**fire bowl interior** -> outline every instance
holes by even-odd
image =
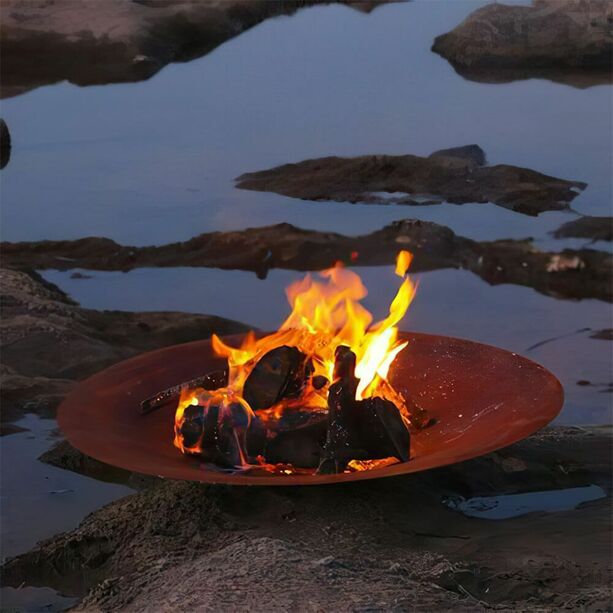
[[[183,456],[173,445],[174,403],[143,416],[139,409],[140,402],[160,390],[223,366],[226,362],[214,356],[208,340],[173,346],[141,355],[113,366],[81,383],[60,406],[58,420],[61,428],[72,445],[91,457],[133,471],[167,478],[242,485],[284,485],[317,484],[368,479],[421,471],[469,459],[514,443],[544,426],[558,414],[563,402],[563,390],[557,379],[540,365],[504,350],[464,340],[416,333],[403,333],[402,337],[409,340],[409,346],[398,356],[391,369],[391,381],[398,390],[410,392],[438,423],[411,437],[411,461],[378,469],[329,475],[293,475],[230,473],[206,465],[196,457]],[[240,342],[237,337],[228,339],[233,344]]]

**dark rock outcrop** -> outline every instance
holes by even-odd
[[[6,562],[2,570],[4,584],[18,586],[26,578],[31,585],[48,585],[70,594],[85,595],[81,610],[151,610],[151,602],[160,610],[216,609],[279,610],[452,610],[481,611],[494,607],[506,610],[606,610],[611,597],[610,550],[611,428],[552,428],[494,454],[427,473],[320,488],[222,487],[183,482],[160,482],[136,494],[110,504],[87,517],[77,529],[45,541],[31,551]],[[485,496],[597,485],[610,495],[567,511],[532,513],[512,519],[496,521],[467,517],[441,503],[445,498]]]
[[[216,47],[266,19],[280,15],[290,15],[302,7],[320,3],[342,2],[363,11],[369,11],[382,2],[375,0],[274,0],[54,0],[50,2],[35,2],[28,0],[5,0],[0,10],[0,40],[2,97],[14,96],[40,86],[67,80],[78,85],[89,85],[137,81],[149,78],[168,63],[189,61],[208,53]]]
[[[341,202],[376,204],[431,205],[445,201],[455,204],[490,202],[514,211],[535,216],[544,211],[568,209],[569,204],[587,184],[575,181],[569,181],[548,176],[532,170],[503,164],[491,166],[485,166],[485,152],[475,144],[436,152],[427,157],[411,155],[373,155],[350,158],[328,157],[308,160],[293,164],[287,164],[266,170],[244,174],[237,178],[237,188],[272,192],[296,198],[315,201],[326,200]]]
[[[531,287],[544,294],[570,299],[593,298],[609,301],[613,299],[611,280],[613,273],[613,260],[610,254],[591,249],[565,250],[556,253],[539,251],[530,240],[506,240],[477,242],[457,235],[447,227],[430,222],[403,219],[368,235],[348,236],[332,233],[304,230],[285,224],[228,232],[215,232],[201,235],[185,242],[152,247],[133,247],[120,245],[108,239],[89,238],[72,241],[45,241],[30,243],[2,243],[4,266],[16,269],[60,269],[83,268],[101,270],[128,270],[140,267],[166,267],[185,266],[248,270],[264,277],[269,269],[277,268],[303,271],[318,270],[332,266],[337,260],[350,265],[392,265],[399,250],[406,249],[414,253],[412,272],[449,268],[466,268],[491,284],[512,283]]]
[[[461,76],[472,80],[486,82],[505,82],[528,78],[544,78],[580,87],[612,82],[613,60],[613,4],[608,0],[534,0],[531,6],[490,4],[475,11],[453,30],[436,38],[432,50],[447,59]]]
[[[2,323],[0,327],[0,347],[2,354],[2,367],[0,371],[2,407],[2,422],[9,422],[20,416],[25,410],[45,415],[53,414],[56,406],[77,380],[85,377],[111,364],[141,352],[164,346],[209,337],[212,332],[229,333],[245,331],[247,327],[239,323],[212,316],[167,312],[145,312],[99,311],[80,308],[56,287],[24,272],[0,269]]]
[[[603,329],[595,332],[590,335],[590,338],[601,340],[613,341],[613,328],[609,328],[607,329]]]
[[[9,130],[7,125],[4,119],[0,119],[0,170],[6,167],[10,159],[11,151],[11,138]]]
[[[572,221],[565,223],[552,233],[555,238],[581,238],[590,239],[593,241],[613,241],[613,217],[583,216]]]

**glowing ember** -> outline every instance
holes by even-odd
[[[349,353],[354,359],[348,381],[355,381],[350,400],[357,409],[381,416],[393,404],[401,422],[408,424],[411,416],[405,400],[388,381],[388,373],[395,358],[408,344],[398,340],[398,324],[405,314],[415,294],[415,286],[406,274],[412,259],[410,252],[402,251],[397,256],[396,272],[403,280],[384,320],[372,324],[372,315],[360,302],[368,293],[358,275],[339,264],[320,273],[318,278],[307,275],[287,288],[286,292],[292,311],[277,332],[258,339],[252,331],[245,338],[240,347],[230,347],[214,335],[211,343],[216,354],[228,360],[227,386],[211,391],[200,388],[183,387],[175,417],[175,445],[184,453],[199,454],[212,461],[229,467],[259,464],[281,474],[291,474],[294,470],[289,461],[272,462],[268,453],[265,461],[245,452],[248,448],[264,444],[252,442],[259,437],[266,441],[274,439],[277,447],[283,448],[284,437],[291,438],[292,427],[303,432],[314,421],[330,420],[328,394],[339,382],[339,355]],[[349,458],[342,464],[352,470],[364,470],[397,460],[377,456]],[[382,399],[373,404],[369,399]]]

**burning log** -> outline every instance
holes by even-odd
[[[356,356],[349,347],[340,345],[335,351],[334,382],[329,388],[328,395],[328,428],[326,440],[318,470],[318,473],[323,474],[343,472],[348,462],[354,458],[355,451],[350,448],[350,437],[351,421],[355,414],[355,396],[359,382],[355,376]]]
[[[283,345],[268,352],[260,358],[246,380],[243,389],[243,397],[254,411],[269,408],[284,398],[294,398],[299,396],[306,382],[312,373],[312,364],[305,354],[295,347]]]
[[[394,457],[401,461],[405,462],[409,460],[410,450],[410,436],[407,424],[395,405],[391,402],[379,397],[373,397],[357,402],[356,407],[357,414],[355,420],[356,434],[361,446],[365,448],[368,454],[368,459],[378,459]]]
[[[400,251],[395,272],[403,280],[385,319],[371,326],[371,315],[358,301],[367,293],[358,276],[339,265],[320,274],[329,281],[325,284],[308,277],[287,289],[293,311],[276,333],[257,338],[253,333],[247,335],[238,348],[231,347],[215,336],[211,340],[216,355],[227,358],[228,370],[200,378],[162,392],[143,402],[143,413],[153,409],[180,393],[181,397],[175,416],[175,445],[185,453],[195,454],[224,467],[249,466],[285,474],[294,470],[315,470],[319,473],[339,473],[348,470],[365,470],[391,462],[407,462],[410,455],[410,429],[417,430],[429,425],[429,418],[413,399],[405,399],[386,378],[392,362],[409,342],[399,340],[396,326],[412,300],[414,288],[406,273],[412,258],[411,253]]]
[[[182,447],[187,453],[200,455],[206,460],[223,467],[234,468],[246,464],[247,454],[247,443],[246,436],[250,423],[249,415],[245,407],[239,402],[228,402],[224,395],[218,394],[208,394],[204,391],[199,395],[198,404],[191,404],[186,407],[177,434],[180,438]],[[257,427],[253,432],[257,435]]]
[[[182,391],[200,388],[211,391],[227,386],[228,380],[228,368],[209,372],[201,377],[179,384],[157,393],[141,402],[140,409],[142,414],[147,414],[170,402],[176,402],[180,396]]]
[[[312,378],[312,383],[314,390],[318,390],[322,389],[329,384],[328,380],[325,376],[321,375],[317,375]]]
[[[408,461],[410,454],[410,435],[408,426],[398,409],[391,401],[378,397],[373,397],[358,401],[355,398],[358,382],[355,373],[356,356],[348,347],[339,346],[335,355],[335,382],[330,386],[328,396],[328,407],[329,411],[327,436],[318,472],[323,474],[343,472],[351,460],[371,460],[395,457],[400,461]]]
[[[290,464],[297,467],[306,468],[317,468],[320,462],[323,447],[326,440],[327,426],[327,415],[320,413],[316,413],[318,419],[311,419],[305,425],[279,432],[267,442],[264,454],[267,461],[272,464]]]
[[[263,460],[270,465],[281,464],[314,469],[321,474],[344,472],[351,462],[371,466],[377,460],[408,461],[410,446],[408,424],[394,403],[381,397],[355,400],[359,381],[355,375],[356,355],[349,347],[341,345],[335,350],[334,381],[331,385],[323,375],[312,377],[312,364],[305,354],[293,347],[281,346],[266,353],[254,367],[245,384],[245,401],[251,408],[265,406],[253,414],[240,402],[230,402],[225,392],[215,394],[213,389],[201,390],[184,410],[178,433],[181,448],[187,453],[199,455],[205,460],[223,467],[231,468]],[[313,389],[323,389],[327,384],[327,411],[319,407],[286,407],[278,416],[273,407],[284,398],[299,398],[310,378]],[[158,394],[147,401],[151,405],[165,401],[178,391],[189,389],[199,383],[212,387],[227,383],[227,371],[216,371]]]

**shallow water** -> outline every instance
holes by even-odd
[[[458,498],[445,500],[445,504],[469,516],[484,519],[506,519],[536,512],[555,512],[573,509],[581,504],[603,498],[607,495],[604,489],[596,485],[590,486],[515,494],[487,497],[477,497],[468,499]]]
[[[38,461],[38,457],[60,439],[55,420],[41,418],[32,414],[27,414],[15,424],[27,430],[2,437],[0,451],[2,468],[1,525],[1,554],[3,560],[26,551],[48,536],[75,528],[86,514],[113,500],[134,492],[131,488],[113,483],[105,483]]]
[[[387,153],[428,154],[437,149],[472,143],[481,144],[491,163],[512,163],[563,178],[588,182],[589,188],[572,203],[574,208],[588,214],[607,214],[611,201],[611,87],[604,85],[582,90],[538,79],[499,85],[480,84],[461,79],[444,59],[429,51],[435,36],[449,30],[485,1],[443,0],[384,5],[367,15],[340,5],[303,9],[293,16],[268,20],[193,62],[168,66],[148,82],[81,88],[68,84],[44,87],[3,102],[2,111],[13,136],[13,157],[2,175],[4,240],[66,239],[97,235],[136,245],[182,240],[204,231],[236,229],[285,221],[302,227],[356,234],[375,230],[398,218],[415,217],[440,222],[467,236],[484,239],[533,236],[547,240],[547,232],[573,217],[567,213],[548,213],[534,219],[490,205],[408,207],[305,202],[281,196],[235,189],[233,179],[242,173],[318,156]]]
[[[35,613],[46,612],[56,612],[68,610],[76,604],[79,599],[74,597],[67,597],[49,588],[38,588],[25,586],[20,588],[0,588],[0,601],[2,604],[2,612],[7,613],[30,612]]]

